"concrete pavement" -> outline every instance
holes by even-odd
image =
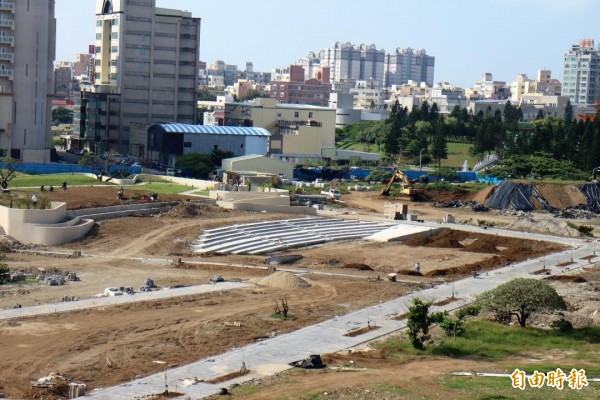
[[[163,392],[165,388],[165,373],[169,389],[182,393],[192,399],[199,399],[216,393],[233,381],[216,384],[200,383],[184,386],[184,382],[193,382],[192,379],[209,380],[239,370],[243,362],[252,372],[237,380],[246,380],[279,372],[290,368],[287,363],[306,358],[311,354],[320,354],[340,351],[397,331],[405,327],[405,322],[393,318],[407,311],[414,297],[437,302],[448,299],[454,295],[457,300],[443,306],[433,308],[439,310],[452,310],[472,302],[478,294],[518,277],[541,278],[546,275],[532,274],[545,266],[553,273],[562,273],[588,265],[590,261],[581,257],[592,256],[595,263],[600,260],[594,253],[597,243],[568,238],[561,238],[525,233],[483,229],[483,233],[499,232],[503,235],[529,239],[550,241],[573,245],[578,247],[537,259],[529,260],[486,273],[476,278],[471,277],[409,294],[396,299],[323,322],[297,331],[233,350],[219,356],[203,360],[114,387],[89,393],[86,397],[117,400],[134,399],[146,395]],[[344,336],[350,331],[368,326],[378,327],[356,337]],[[560,267],[555,266],[572,260],[572,265]],[[448,228],[476,228],[452,225]]]

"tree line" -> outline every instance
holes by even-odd
[[[424,163],[432,159],[439,163],[448,157],[448,141],[471,143],[471,155],[477,158],[495,152],[502,160],[502,167],[495,172],[516,177],[524,177],[541,171],[541,175],[569,170],[569,176],[589,174],[592,169],[600,165],[600,117],[576,120],[571,102],[565,106],[564,118],[544,117],[541,109],[533,123],[524,123],[522,109],[507,102],[503,111],[488,109],[474,114],[465,108],[455,106],[450,114],[445,116],[440,113],[436,102],[431,105],[426,101],[410,110],[396,101],[392,107],[390,115],[385,121],[371,121],[354,124],[336,132],[337,140],[354,141],[379,145],[389,160],[396,161],[400,157],[417,163],[420,154]],[[525,165],[525,168],[515,168],[517,164]]]

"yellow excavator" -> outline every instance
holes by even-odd
[[[384,189],[382,190],[381,195],[388,195],[393,185],[398,178],[401,182],[401,195],[410,197],[411,199],[415,198],[419,196],[424,192],[423,188],[418,187],[414,187],[405,174],[398,170],[395,170],[390,180]]]

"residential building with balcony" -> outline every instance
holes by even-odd
[[[55,0],[44,1],[0,0],[0,148],[7,150],[9,156],[24,162],[50,162],[53,149],[51,131],[51,100],[54,88],[54,67],[56,32],[56,23],[54,13]]]
[[[200,37],[200,19],[192,17],[190,12],[156,7],[155,0],[96,0],[96,32],[94,80],[92,90],[82,92],[75,109],[75,131],[87,148],[99,153],[110,150],[145,158],[147,147],[144,135],[135,135],[131,138],[132,127],[139,131],[139,126],[149,126],[157,122],[173,122],[192,124],[196,122],[196,98],[198,78],[197,72]]]
[[[399,85],[414,81],[419,83],[424,82],[432,88],[434,80],[435,57],[427,55],[426,50],[414,50],[410,48],[397,48],[394,53],[386,54],[385,59],[385,86],[390,87],[394,85]]]
[[[594,39],[582,39],[579,44],[573,45],[570,51],[567,52],[564,57],[564,64],[562,90],[562,96],[568,96],[573,105],[582,106],[590,106],[600,99],[600,47],[594,48]]]

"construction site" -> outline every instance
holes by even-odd
[[[10,271],[22,271],[22,283],[0,285],[0,334],[3,344],[0,356],[0,391],[6,398],[33,399],[62,399],[85,394],[101,398],[134,398],[103,394],[103,390],[155,374],[167,384],[167,372],[201,360],[210,364],[219,355],[273,339],[414,293],[486,274],[521,263],[531,263],[535,272],[551,261],[558,265],[587,261],[585,266],[569,274],[584,277],[579,283],[572,278],[552,281],[576,305],[569,311],[576,326],[600,323],[600,303],[594,293],[600,275],[593,236],[600,225],[598,204],[590,200],[599,197],[589,188],[547,184],[527,188],[483,186],[479,192],[423,192],[423,201],[396,200],[373,191],[357,191],[345,194],[334,205],[309,216],[223,208],[204,198],[176,195],[161,195],[161,201],[171,203],[160,212],[97,220],[87,236],[64,244],[46,245],[24,244],[4,235],[0,244]],[[75,188],[53,193],[51,201],[66,202],[68,212],[117,205],[113,187]],[[215,365],[210,376],[191,375],[191,380],[210,382],[209,391],[236,380],[266,379],[282,370],[279,364],[255,369],[251,362],[241,377]],[[413,380],[411,364],[391,367],[375,357],[368,362],[370,370],[380,370],[380,380],[394,373]],[[378,378],[372,372],[334,378],[340,388]],[[184,378],[169,378],[171,392],[199,399],[201,392],[189,392]],[[456,369],[458,361],[446,360],[418,366],[441,374]],[[293,318],[274,318],[274,307],[283,299]],[[319,383],[307,376],[293,385],[316,387]],[[394,317],[380,331],[401,329]],[[471,360],[460,368],[474,368],[486,362]],[[389,209],[400,210],[400,218],[387,218]],[[552,235],[557,240],[541,240],[533,234]],[[345,334],[364,327],[359,325],[346,326]],[[73,395],[72,382],[85,387]],[[581,226],[590,227],[591,237],[583,235]],[[474,210],[473,204],[479,204],[488,211]],[[367,335],[351,343],[366,342]],[[407,310],[396,309],[396,318]],[[515,236],[499,233],[514,230]],[[424,385],[431,376],[420,377]],[[526,239],[517,232],[530,233]],[[343,356],[330,354],[328,360]],[[294,360],[282,359],[280,365]]]

